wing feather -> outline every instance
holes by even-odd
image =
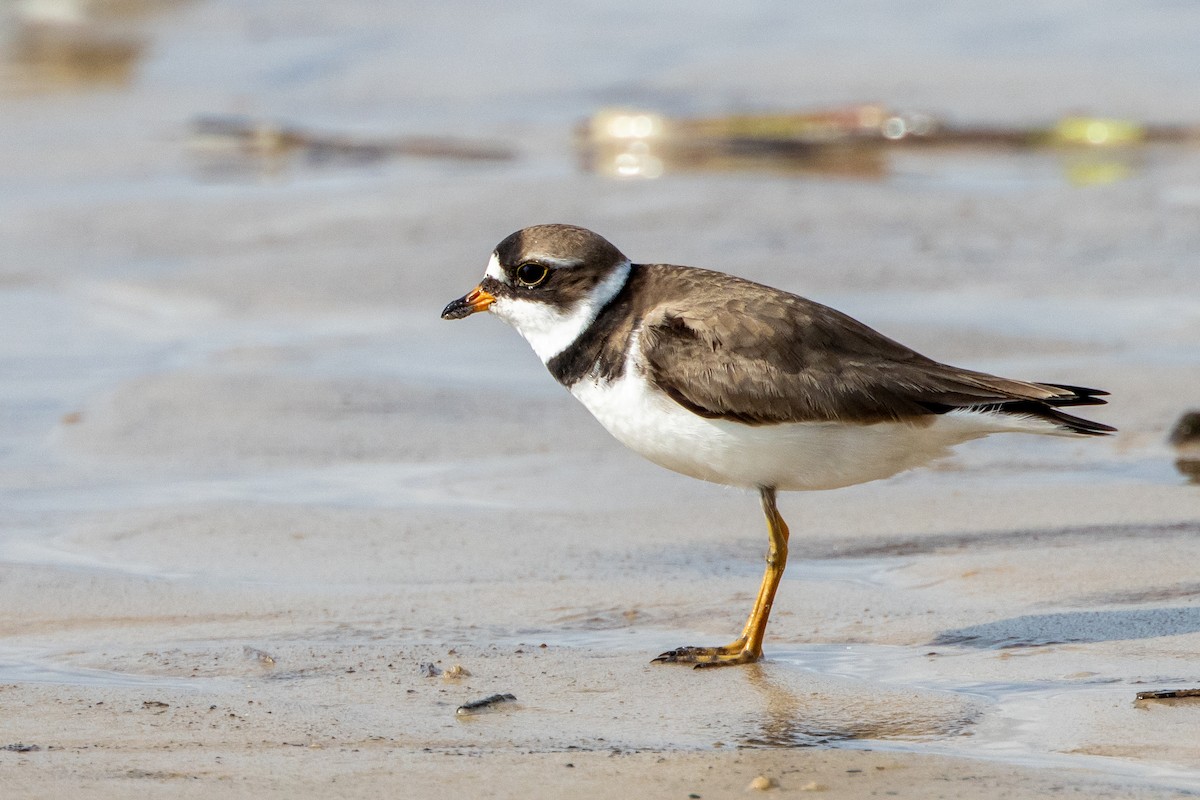
[[[1103,404],[1101,391],[1079,387],[1013,380],[945,365],[923,356],[842,313],[804,298],[720,273],[692,269],[673,277],[691,283],[685,302],[667,299],[645,312],[639,342],[651,381],[671,398],[698,415],[752,424],[844,420],[862,423],[928,419],[932,415],[965,408],[1038,416],[1080,433],[1108,432],[1111,428],[1056,411],[1058,406]]]

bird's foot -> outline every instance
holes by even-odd
[[[667,651],[652,659],[652,663],[692,664],[695,669],[746,664],[760,660],[762,656],[761,649],[749,647],[745,639],[740,639],[727,645],[718,647],[705,647],[687,646]]]

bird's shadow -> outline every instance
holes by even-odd
[[[1021,616],[944,631],[932,641],[931,645],[955,645],[979,648],[1016,648],[1068,643],[1082,643],[1144,639],[1200,632],[1200,606],[1103,610],[1085,610]]]

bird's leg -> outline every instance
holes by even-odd
[[[762,643],[776,592],[785,568],[788,554],[789,530],[776,506],[776,490],[772,487],[762,487],[760,493],[763,509],[766,517],[770,542],[765,572],[756,601],[740,637],[728,645],[717,647],[683,647],[660,654],[653,662],[692,664],[699,668],[752,663],[762,658]]]

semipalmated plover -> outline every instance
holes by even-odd
[[[945,365],[919,354],[838,311],[802,297],[719,272],[664,264],[635,264],[599,234],[571,225],[539,225],[514,232],[495,248],[479,286],[446,306],[441,317],[456,320],[487,309],[511,325],[527,340],[549,370],[623,444],[661,466],[700,479],[759,491],[770,538],[766,571],[754,607],[739,639],[723,647],[684,647],[661,654],[654,661],[711,666],[747,663],[761,659],[763,635],[787,557],[789,531],[776,506],[776,491],[832,489],[884,478],[931,461],[954,445],[1000,431],[1096,436],[1116,429],[1063,412],[1060,408],[1103,404],[1103,391],[1059,384],[1019,381]]]

